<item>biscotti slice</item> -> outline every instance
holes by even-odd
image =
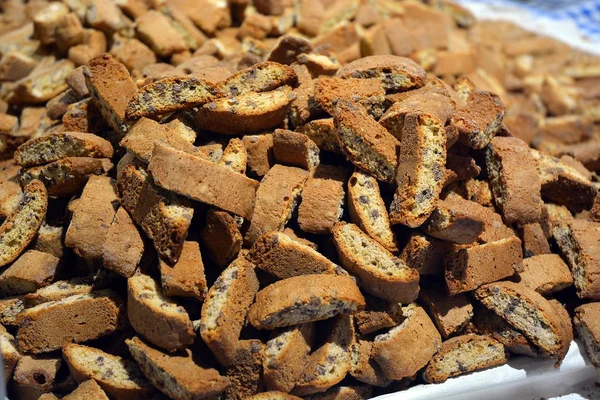
[[[600,279],[597,278],[597,270],[600,266],[600,248],[598,245],[600,238],[600,223],[581,220],[564,221],[557,227],[553,229],[553,235],[571,270],[578,296],[581,298],[600,299]]]
[[[184,348],[193,342],[194,334],[191,321],[185,309],[161,293],[158,284],[149,276],[140,274],[129,278],[127,284],[128,289],[127,304],[127,312],[129,321],[134,329],[151,343],[172,352]]]
[[[0,161],[0,218],[5,218],[12,214],[18,207],[22,194],[22,189],[19,183],[18,175],[19,176],[20,169],[12,157],[10,160]]]
[[[203,368],[194,361],[190,349],[174,354],[168,354],[145,343],[137,337],[125,340],[132,356],[139,365],[141,370],[150,382],[170,398],[180,400],[200,399],[215,396],[222,392],[229,385],[229,381],[220,375],[217,370],[210,368]]]
[[[374,386],[385,387],[391,384],[392,380],[385,377],[385,376],[379,365],[371,356],[371,352],[373,344],[371,341],[365,340],[358,340],[352,344],[350,349],[351,367],[349,374],[357,380]]]
[[[0,266],[4,266],[12,262],[18,257],[34,238],[40,226],[46,215],[48,200],[47,191],[42,182],[35,180],[24,187],[23,192],[23,196],[17,209],[4,221],[0,227]]]
[[[17,364],[21,357],[14,338],[11,334],[10,335],[2,325],[0,328],[0,354],[2,358],[3,362],[3,375],[5,384],[9,382],[12,377],[15,368]]]
[[[62,361],[59,357],[46,358],[27,356],[23,356],[18,362],[14,371],[12,388],[14,397],[20,399],[37,398],[41,395],[52,391],[59,382],[59,371]]]
[[[167,113],[190,108],[204,104],[213,100],[221,95],[216,86],[211,83],[192,76],[186,76],[184,77],[171,77],[163,79],[145,86],[138,91],[130,100],[126,110],[126,116],[131,119],[143,117],[155,117]]]
[[[484,230],[484,222],[478,212],[478,208],[473,206],[473,202],[466,200],[459,196],[453,193],[449,193],[445,199],[439,201],[436,208],[428,220],[424,225],[425,230],[429,235],[442,240],[459,244],[470,244],[476,241]]]
[[[190,297],[198,299],[203,299],[207,290],[207,284],[199,244],[196,242],[186,241],[183,245],[182,251],[178,261],[171,266],[163,260],[159,260],[159,265],[161,276],[161,285],[164,295],[169,296]]]
[[[15,153],[14,157],[16,162],[23,167],[29,167],[53,162],[65,157],[82,157],[105,158],[111,158],[113,154],[113,147],[108,141],[96,135],[88,133],[70,132],[60,132],[56,133],[51,133],[31,140],[20,146]]]
[[[140,118],[129,130],[129,131],[121,141],[120,145],[139,159],[145,163],[149,163],[152,157],[152,153],[156,143],[162,143],[175,149],[199,156],[203,156],[200,151],[179,134],[168,127],[148,118]]]
[[[296,129],[296,131],[304,134],[310,138],[319,148],[322,151],[326,151],[341,154],[343,153],[337,138],[336,129],[332,118],[325,118],[323,119],[317,119],[310,121]]]
[[[454,248],[453,244],[436,239],[419,232],[412,232],[409,237],[407,242],[399,257],[408,265],[418,271],[420,275],[424,275],[443,276],[444,264],[444,259]]]
[[[69,394],[62,398],[68,400],[86,400],[90,399],[101,400],[109,400],[109,399],[104,391],[96,381],[92,379],[83,382],[73,391]]]
[[[367,111],[371,115],[377,119],[383,114],[384,109],[385,91],[380,80],[376,79],[359,79],[349,78],[345,79],[324,77],[319,77],[313,81],[315,91],[314,100],[330,115],[334,115],[335,104],[339,99],[354,100],[359,102]]]
[[[118,200],[116,186],[116,182],[106,176],[94,176],[90,177],[80,197],[75,204],[71,206],[73,216],[65,235],[65,245],[73,249],[76,254],[85,259],[94,259],[102,257],[102,249],[106,236],[115,216]]]
[[[144,169],[133,164],[129,164],[123,168],[122,172],[119,176],[118,186],[121,197],[122,205],[129,213],[134,221],[143,229],[147,236],[151,239],[158,254],[172,263],[176,262],[179,256],[190,226],[194,211],[185,200],[169,192],[162,190],[155,185]]]
[[[255,302],[250,308],[248,315],[249,322],[255,327],[261,329],[271,329],[327,319],[339,314],[349,314],[365,307],[365,300],[352,277],[324,274],[315,274],[294,277],[276,282],[257,293]]]
[[[221,211],[212,207],[206,214],[206,223],[202,229],[201,236],[204,248],[207,252],[209,257],[221,268],[226,267],[232,260],[236,258],[241,249],[243,240],[238,221],[235,216],[225,211]]]
[[[492,138],[486,154],[486,162],[492,190],[496,204],[500,209],[507,223],[529,223],[538,222],[541,217],[541,185],[535,162],[526,143],[517,138],[505,137]]]
[[[195,115],[195,120],[199,128],[223,134],[238,134],[256,132],[274,127],[283,121],[287,114],[295,95],[290,86],[282,86],[274,90],[266,92],[248,92],[235,96],[219,98],[202,106]]]
[[[531,224],[525,224],[520,231],[520,236],[523,243],[523,253],[525,257],[529,257],[539,255],[552,253],[550,247],[549,243],[541,223],[533,223]],[[542,219],[544,219],[544,211],[542,208]]]
[[[456,333],[461,331],[471,320],[474,314],[473,310],[473,306],[466,294],[459,294],[451,296],[447,295],[443,287],[436,285],[421,289],[419,296],[420,302],[432,318],[443,338],[446,339]]]
[[[61,197],[66,197],[74,195],[81,191],[91,175],[102,175],[112,168],[112,163],[107,159],[103,159],[84,157],[66,157],[62,159],[42,166],[29,168],[21,171],[20,180],[23,186],[35,179],[42,181],[45,185],[48,191],[48,196]]]
[[[289,165],[305,169],[310,171],[317,167],[320,161],[319,156],[319,149],[315,143],[307,136],[301,133],[291,131],[284,129],[276,129],[273,136],[273,147],[275,159],[278,163]]]
[[[497,341],[487,336],[482,336],[471,334],[451,338],[442,344],[439,351],[429,363],[423,374],[423,379],[429,383],[440,383],[445,382],[448,378],[504,364],[508,362],[508,356],[503,345]]]
[[[464,144],[476,150],[483,149],[490,141],[501,129],[505,111],[504,107],[498,95],[489,92],[481,91],[473,91],[467,98],[465,106],[455,111],[450,121],[450,124],[456,126],[459,132],[459,141]]]
[[[543,254],[523,259],[523,270],[518,273],[519,282],[543,295],[548,295],[560,291],[573,284],[573,276],[567,265],[558,254]]]
[[[305,397],[308,400],[366,400],[372,397],[372,387],[368,385],[356,385],[354,386],[337,386],[325,392]]]
[[[234,353],[232,362],[223,368],[222,373],[231,383],[226,389],[223,395],[223,400],[242,400],[265,390],[264,382],[262,377],[263,373],[262,361],[264,357],[264,344],[259,340],[253,339],[239,341]]]
[[[299,199],[305,185],[305,182],[308,177],[308,173],[302,169],[284,166],[277,164],[270,169],[268,173],[264,176],[256,193],[256,198],[250,226],[245,236],[244,240],[246,244],[251,245],[263,234],[272,231],[281,231],[290,219]]]
[[[51,62],[45,65],[42,61],[30,74],[16,82],[13,88],[9,93],[8,100],[13,104],[43,104],[64,91],[68,88],[65,79],[73,70],[75,66],[70,60],[63,59],[54,62],[54,57],[50,56],[45,59]]]
[[[522,254],[521,241],[514,235],[513,237],[467,248],[458,249],[448,255],[445,259],[445,278],[448,292],[452,295],[473,290],[482,285],[500,280],[522,270]]]
[[[600,351],[598,350],[600,347],[600,303],[595,302],[582,305],[576,308],[573,320],[576,330],[584,345],[587,354],[598,372],[600,372]]]
[[[397,150],[400,144],[391,134],[369,115],[364,107],[357,103],[342,99],[336,103],[334,113],[334,123],[340,145],[344,153],[353,164],[369,173],[379,180],[390,183],[394,180],[398,163]]]
[[[80,383],[90,379],[94,379],[108,395],[115,398],[132,399],[146,399],[155,395],[157,391],[146,379],[134,361],[110,354],[96,348],[75,344],[67,344],[62,350],[63,357],[73,378]]]
[[[200,331],[201,337],[222,365],[228,365],[233,362],[240,334],[246,320],[246,316],[250,307],[259,288],[259,283],[253,265],[242,257],[237,257],[221,274],[209,290],[202,307]]]
[[[225,95],[234,97],[243,94],[253,92],[266,92],[271,91],[286,85],[294,87],[298,84],[298,77],[291,67],[270,61],[264,61],[256,64],[232,75],[217,86]]]
[[[245,174],[248,162],[248,153],[246,148],[242,140],[237,138],[232,138],[229,142],[223,152],[223,154],[219,162],[219,164],[226,166],[232,170],[241,174]]]
[[[144,253],[144,242],[138,230],[129,214],[123,207],[119,207],[109,228],[106,234],[105,240],[102,246],[102,259],[104,267],[126,278],[130,277],[135,273]]]
[[[401,311],[401,304],[397,303],[391,303],[368,294],[365,297],[367,306],[365,310],[353,314],[356,327],[361,334],[366,335],[379,331],[386,328],[390,328],[395,326],[402,320]]]
[[[260,177],[264,176],[275,163],[273,151],[273,134],[261,134],[259,135],[247,135],[242,137],[242,140],[248,154],[247,165],[248,171]]]
[[[419,226],[429,217],[436,207],[440,193],[445,181],[446,147],[446,136],[444,126],[438,118],[427,114],[408,114],[405,118],[399,150],[399,162],[396,180],[398,186],[392,203],[390,207],[390,220],[392,224],[403,224],[413,228]]]
[[[576,213],[589,209],[592,207],[597,190],[589,179],[573,167],[562,162],[559,159],[538,151],[530,149],[531,153],[537,164],[537,169],[541,183],[542,197],[554,203],[566,206],[571,212]]]
[[[4,296],[22,295],[27,293],[31,293],[42,287],[49,285],[55,278],[57,274],[60,260],[56,257],[50,254],[34,250],[29,250],[24,253],[8,268],[0,274],[0,293]]]
[[[60,300],[73,295],[86,295],[93,291],[92,277],[85,277],[81,278],[77,277],[67,281],[57,281],[47,286],[43,287],[32,293],[29,293],[22,297],[26,307],[32,307],[47,302]]]
[[[290,394],[278,391],[268,391],[260,393],[255,395],[244,398],[247,400],[300,400],[301,398]]]
[[[263,371],[265,383],[268,390],[277,390],[288,394],[293,388],[305,369],[307,364],[312,345],[314,341],[315,329],[313,324],[305,324],[298,327],[294,327],[284,330],[276,335],[267,342],[263,361]]]
[[[268,273],[278,279],[286,279],[294,276],[314,274],[334,274],[338,273],[339,267],[317,251],[306,245],[298,241],[294,240],[285,234],[280,232],[269,232],[259,237],[254,243],[248,254],[247,259],[257,267]]]
[[[381,245],[372,239],[353,224],[339,223],[333,228],[333,240],[342,264],[347,270],[358,277],[359,285],[366,291],[380,298],[393,302],[408,304],[417,298],[419,290],[419,273],[405,264],[402,260],[394,256]]]
[[[83,71],[88,89],[95,104],[108,124],[118,133],[123,133],[127,131],[128,125],[125,112],[128,104],[135,95],[137,91],[137,86],[133,81],[125,65],[117,61],[109,53],[105,53],[90,60],[87,64]]]
[[[251,218],[255,198],[259,183],[226,167],[183,152],[161,144],[156,144],[150,164],[148,169],[157,185],[195,200],[207,203],[246,218]],[[227,185],[222,184],[227,181]]]
[[[475,291],[475,298],[481,302],[485,307],[493,311],[522,333],[530,340],[552,358],[562,360],[568,350],[569,344],[563,330],[561,319],[553,305],[539,294],[523,285],[511,282],[498,282],[483,286]]]
[[[349,63],[345,65],[337,71],[336,76],[344,78],[375,79],[381,80],[383,86],[386,92],[395,92],[418,88],[424,85],[427,80],[426,73],[422,68],[409,58],[387,55],[373,55],[375,56],[364,57]]]
[[[69,343],[78,343],[102,337],[114,332],[122,327],[124,307],[121,298],[115,293],[109,290],[105,290],[82,295],[73,295],[60,300],[43,303],[25,310],[20,315],[21,322],[17,334],[17,340],[21,351],[29,353],[41,353],[56,350]]]
[[[20,321],[20,314],[25,308],[22,295],[16,297],[11,297],[5,298],[0,300],[0,324],[7,326],[15,326],[19,325]]]
[[[402,323],[392,328],[387,332],[376,336],[374,340],[371,355],[381,368],[386,378],[397,380],[414,375],[430,361],[432,357],[440,348],[442,342],[439,332],[425,311],[414,303],[402,309],[402,313],[405,318]]]

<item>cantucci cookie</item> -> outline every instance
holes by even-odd
[[[335,103],[341,99],[354,100],[359,102],[367,111],[371,115],[375,118],[379,118],[383,114],[384,108],[385,92],[381,81],[377,79],[359,79],[349,78],[345,79],[324,77],[321,77],[314,80],[315,96],[315,100],[330,115],[334,115]]]
[[[391,303],[374,296],[367,294],[365,297],[367,306],[366,306],[365,310],[353,314],[356,327],[361,334],[366,335],[379,331],[386,328],[390,328],[395,326],[402,320],[401,310],[402,306],[398,303]]]
[[[402,260],[394,256],[377,242],[372,239],[353,224],[338,223],[333,230],[333,239],[341,261],[342,265],[358,278],[360,286],[366,291],[376,296],[392,302],[408,304],[417,298],[419,289],[419,273],[405,264]]]
[[[109,399],[104,391],[98,384],[95,380],[91,379],[81,383],[76,389],[69,394],[62,398],[68,400],[83,400],[90,399],[105,400]]]
[[[252,92],[266,92],[274,90],[282,86],[288,85],[294,88],[297,84],[299,78],[291,67],[274,62],[268,61],[264,61],[256,64],[246,69],[240,71],[234,74],[218,85],[218,88],[226,95],[235,97],[241,94]]]
[[[18,207],[21,199],[22,189],[18,179],[20,168],[12,158],[10,160],[0,161],[0,217],[5,218],[12,214]]]
[[[23,296],[17,296],[15,297],[11,297],[5,298],[0,300],[0,323],[4,326],[18,326],[20,323],[20,313],[25,309],[25,305],[23,300]]]
[[[400,164],[399,162],[396,178],[398,186],[394,199],[390,207],[390,220],[392,224],[403,224],[414,228],[420,225],[429,217],[436,207],[445,178],[446,150],[446,138],[444,126],[438,118],[427,114],[409,114],[405,117],[399,153]]]
[[[518,275],[519,282],[543,295],[548,295],[557,292],[566,288],[573,284],[573,276],[567,265],[558,254],[542,254],[540,255],[524,258],[522,264],[524,269]]]
[[[305,169],[310,171],[317,167],[320,161],[319,156],[319,149],[315,143],[307,136],[301,133],[291,131],[283,129],[276,129],[273,136],[273,147],[275,160],[279,163]]]
[[[498,137],[492,139],[486,153],[487,170],[490,177],[490,182],[496,205],[500,208],[507,223],[529,223],[538,222],[541,217],[541,184],[536,169],[536,164],[526,143],[516,138]]]
[[[522,333],[530,340],[552,358],[562,360],[566,354],[569,346],[560,317],[552,304],[536,292],[523,285],[511,282],[498,282],[483,286],[475,291],[475,298],[481,302],[485,307],[493,311]]]
[[[245,243],[252,245],[262,234],[272,231],[281,231],[290,219],[299,199],[308,176],[307,172],[298,168],[284,166],[277,164],[264,176],[256,193],[256,198],[250,226],[244,238]]]
[[[150,382],[170,398],[183,400],[204,398],[218,395],[229,385],[229,381],[220,375],[217,370],[200,366],[195,362],[189,349],[175,354],[169,354],[154,348],[145,343],[136,337],[126,340],[130,353],[139,365],[141,370]]]
[[[275,163],[273,149],[273,134],[261,134],[259,135],[247,135],[242,137],[242,140],[246,149],[248,157],[247,162],[247,166],[248,172],[260,177],[265,175]]]
[[[48,191],[48,196],[61,197],[66,197],[74,195],[82,190],[91,175],[101,175],[109,171],[112,167],[110,160],[85,157],[65,157],[60,160],[41,166],[30,168],[22,171],[20,175],[20,180],[24,186],[35,179],[39,180],[44,183]]]
[[[133,399],[149,398],[156,394],[156,390],[146,379],[134,361],[107,353],[99,349],[87,346],[74,344],[68,344],[62,350],[63,357],[73,378],[80,383],[91,379],[95,380],[107,394],[116,398]]]
[[[206,295],[207,287],[206,279],[199,245],[197,242],[185,241],[182,250],[179,260],[171,266],[163,260],[159,260],[159,267],[161,275],[161,285],[163,293],[168,296],[189,297],[201,299]]]
[[[391,384],[392,380],[385,377],[385,376],[379,365],[371,356],[372,342],[367,340],[358,340],[351,345],[350,353],[351,361],[351,367],[349,374],[357,380],[374,386],[385,387]]]
[[[58,274],[60,265],[60,260],[56,257],[50,254],[34,250],[29,250],[24,253],[9,267],[0,274],[0,293],[5,296],[21,295],[34,292],[40,288],[46,286],[52,282]]]
[[[91,277],[84,277],[82,278],[73,278],[67,281],[61,280],[39,289],[32,293],[29,293],[23,296],[23,300],[27,307],[32,307],[47,302],[60,300],[73,295],[85,295],[90,293],[94,289],[93,282]]]
[[[334,113],[334,123],[341,148],[350,161],[358,167],[368,172],[381,181],[390,182],[394,180],[398,163],[397,152],[400,143],[371,117],[367,113],[364,107],[356,103],[343,99],[336,102]]]
[[[595,302],[582,305],[575,309],[574,324],[579,336],[583,342],[586,351],[597,371],[600,369],[600,354],[598,350],[600,343],[600,324],[599,326],[600,303]]]
[[[293,388],[305,369],[314,339],[315,333],[315,329],[313,324],[305,324],[297,327],[292,327],[275,334],[266,344],[263,362],[263,371],[265,383],[268,390],[276,390],[285,393],[289,393]]]
[[[360,400],[365,400],[372,397],[372,387],[365,385],[357,386],[338,386],[331,389],[323,393],[307,396],[306,399],[311,400],[341,400],[345,399]]]
[[[3,368],[5,384],[9,382],[12,377],[15,368],[17,363],[21,357],[14,338],[11,334],[7,332],[4,326],[0,326],[0,353],[2,357],[3,363]]]
[[[243,238],[236,217],[225,211],[221,211],[212,207],[206,214],[206,223],[202,229],[201,233],[204,249],[207,250],[208,256],[221,268],[226,267],[230,262],[236,258],[242,246]]]
[[[245,398],[248,400],[298,400],[302,398],[293,395],[278,391],[267,391],[251,396]]]
[[[243,139],[233,138],[229,142],[224,151],[219,163],[226,166],[232,170],[241,174],[245,174],[247,166],[248,160],[248,153],[246,148],[242,140]]]
[[[425,231],[432,236],[445,241],[460,244],[470,244],[476,241],[484,230],[484,222],[480,216],[473,209],[471,202],[451,193],[444,199],[439,201],[436,208],[428,220],[425,224]]]
[[[466,106],[458,109],[451,118],[450,123],[458,128],[460,142],[476,150],[483,149],[498,132],[502,126],[505,110],[500,98],[495,94],[483,91],[474,91],[468,95],[466,102]]]
[[[51,133],[31,140],[20,146],[15,153],[14,157],[16,162],[23,167],[27,167],[39,165],[57,161],[65,157],[82,157],[105,158],[111,158],[113,154],[113,147],[109,142],[102,138],[93,134],[88,133],[68,132],[62,132],[58,133]]]
[[[138,91],[132,98],[127,106],[126,113],[127,117],[133,119],[143,117],[152,117],[167,113],[198,106],[211,101],[220,96],[220,92],[215,85],[192,76],[184,77],[172,77],[163,79],[145,86]]]
[[[258,329],[271,329],[327,319],[339,314],[348,314],[365,307],[365,301],[353,279],[348,276],[341,276],[325,274],[316,274],[293,277],[276,282],[257,293],[255,302],[250,308],[248,315],[249,322]],[[286,295],[281,297],[281,293]]]
[[[414,303],[402,309],[402,313],[405,319],[398,325],[392,328],[388,332],[375,336],[371,353],[373,358],[379,364],[386,378],[395,380],[413,376],[430,361],[432,357],[440,348],[442,342],[439,332],[425,311]]]
[[[287,114],[295,95],[290,86],[282,86],[277,89],[265,92],[246,92],[236,96],[219,98],[202,106],[195,115],[195,120],[199,128],[223,134],[237,134],[257,132],[274,127],[282,122]]]
[[[348,181],[348,194],[347,198],[350,217],[351,221],[358,226],[372,238],[378,242],[390,252],[394,252],[398,251],[395,235],[390,226],[389,218],[385,204],[381,196],[378,181],[366,172],[356,169]]]
[[[59,349],[69,343],[79,343],[109,335],[123,326],[124,309],[122,300],[117,294],[109,290],[105,290],[82,295],[73,295],[60,300],[43,303],[27,309],[20,315],[20,324],[17,334],[17,340],[21,351],[29,353],[43,353]]]
[[[217,358],[224,365],[228,365],[233,362],[240,334],[246,320],[246,316],[250,307],[259,288],[259,283],[254,270],[254,266],[243,258],[239,257],[235,260],[222,272],[208,292],[202,306],[200,332],[201,337]]]
[[[193,215],[193,210],[186,201],[171,193],[162,190],[155,185],[152,179],[144,169],[133,164],[130,164],[124,167],[118,179],[118,186],[123,208],[127,210],[133,219],[153,242],[154,246],[160,256],[164,257],[171,263],[176,262],[181,252]]]
[[[41,358],[24,355],[18,362],[14,370],[12,382],[13,395],[17,398],[35,398],[45,393],[51,392],[60,383],[59,370],[63,361],[58,357]]]
[[[162,294],[158,285],[152,278],[146,275],[136,275],[128,279],[127,313],[132,327],[141,335],[153,344],[172,352],[182,349],[193,342],[194,334],[189,316],[184,308]]]
[[[264,355],[264,344],[259,340],[253,339],[239,341],[232,362],[223,369],[223,374],[231,383],[226,389],[223,396],[225,400],[241,400],[258,393],[264,390],[264,383],[262,377],[262,362]]]
[[[14,213],[7,217],[0,227],[0,266],[8,265],[18,257],[33,239],[46,215],[48,200],[47,191],[42,182],[35,180],[24,187],[23,192],[23,197]]]
[[[523,244],[523,254],[528,257],[537,255],[550,254],[551,252],[550,246],[542,225],[539,223],[534,223],[530,224],[526,224],[520,229],[520,234]],[[542,218],[544,218],[543,214],[544,212],[542,208]]]
[[[490,337],[470,334],[452,338],[442,343],[439,352],[432,358],[424,372],[423,377],[426,382],[433,383],[440,383],[445,381],[449,378],[467,373],[504,364],[509,360],[503,345]]]
[[[375,79],[381,80],[383,86],[386,92],[398,92],[421,87],[426,83],[427,79],[425,71],[413,61],[407,58],[388,55],[375,55],[356,60],[345,65],[337,71],[336,76],[344,78]]]
[[[419,296],[420,302],[429,313],[441,334],[444,339],[463,330],[463,329],[471,320],[474,314],[473,310],[473,306],[466,294],[459,294],[451,296],[446,294],[443,287],[436,285],[420,291]]]
[[[399,257],[408,265],[418,271],[420,275],[425,275],[442,276],[444,268],[444,257],[453,250],[454,246],[453,244],[436,239],[419,232],[412,232],[409,238]]]
[[[298,127],[296,131],[304,134],[310,138],[319,148],[319,150],[342,154],[342,150],[338,141],[335,126],[332,118],[325,118],[323,119],[318,119],[312,120],[303,125]]]
[[[267,272],[278,279],[286,279],[294,276],[314,274],[335,274],[339,272],[339,267],[317,251],[306,245],[293,239],[281,232],[269,232],[259,237],[250,250],[247,257],[255,266]]]
[[[105,240],[102,246],[102,259],[104,267],[119,274],[127,278],[131,276],[135,273],[144,253],[144,244],[143,239],[128,212],[123,207],[119,207],[107,232]]]

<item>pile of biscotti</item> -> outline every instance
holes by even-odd
[[[600,239],[600,60],[503,22],[476,22],[468,11],[447,1],[336,0],[4,0],[0,5],[0,308],[0,347],[10,399],[364,399],[506,363],[513,354],[556,361],[559,366],[576,332],[594,364],[600,367]]]

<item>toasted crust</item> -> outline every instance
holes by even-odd
[[[317,167],[320,161],[319,156],[319,149],[315,143],[304,134],[282,129],[276,129],[273,136],[273,147],[275,159],[282,164],[289,165],[305,169],[310,171]]]
[[[573,276],[567,265],[558,254],[542,254],[523,259],[523,270],[518,274],[519,278],[519,282],[543,295],[548,295],[564,289],[573,284]]]
[[[333,118],[325,118],[323,119],[318,119],[310,121],[301,126],[297,127],[296,131],[304,134],[310,138],[319,148],[322,151],[327,151],[339,154],[343,153],[337,138],[336,129],[334,125]]]
[[[179,260],[171,266],[163,260],[159,260],[159,267],[161,275],[161,285],[163,293],[168,296],[189,297],[199,299],[203,299],[206,294],[207,286],[203,263],[198,242],[186,241],[183,246]]]
[[[221,268],[226,267],[232,260],[236,258],[242,246],[243,238],[235,217],[227,212],[212,208],[207,212],[206,219],[206,225],[202,228],[201,235],[204,246],[208,253],[208,256]]]
[[[595,302],[582,305],[575,309],[575,315],[573,319],[574,324],[579,336],[582,340],[586,351],[593,364],[597,369],[600,368],[600,354],[599,350],[600,346],[600,303]]]
[[[29,167],[53,162],[65,157],[80,157],[111,158],[113,154],[113,147],[109,142],[102,138],[93,134],[74,132],[60,132],[58,133],[51,133],[29,141],[19,147],[15,153],[14,157],[16,162],[23,167]]]
[[[469,94],[466,106],[457,110],[452,117],[450,123],[458,128],[460,142],[474,149],[481,149],[485,147],[496,134],[500,131],[505,112],[504,107],[499,97],[495,94],[488,92],[476,91]]]
[[[470,244],[476,241],[484,230],[484,224],[477,212],[477,208],[473,209],[471,201],[466,200],[459,196],[450,193],[445,199],[438,202],[436,209],[425,224],[425,229],[428,234],[439,239],[458,244]]]
[[[106,234],[106,239],[102,247],[102,256],[103,266],[127,278],[133,275],[136,271],[144,252],[144,242],[132,219],[126,210],[121,206],[117,211],[111,225]]]
[[[372,358],[371,353],[373,343],[366,340],[357,340],[357,342],[352,344],[350,352],[352,366],[349,372],[351,376],[359,381],[373,386],[386,387],[392,383],[391,379],[386,378],[378,363]]]
[[[328,114],[333,115],[335,110],[335,103],[340,99],[345,99],[351,101],[358,101],[367,111],[371,115],[375,118],[379,118],[383,114],[384,108],[385,92],[381,81],[377,79],[359,79],[349,78],[345,79],[324,77],[321,77],[314,80],[315,100]]]
[[[241,94],[252,92],[266,92],[271,91],[286,85],[294,87],[298,84],[298,77],[291,67],[270,61],[264,61],[238,72],[234,74],[218,85],[218,87],[226,96],[237,96]]]
[[[469,298],[466,294],[459,294],[450,296],[445,293],[444,288],[436,285],[420,291],[419,296],[420,302],[429,313],[441,334],[444,339],[462,330],[471,320],[474,314],[473,307]]]

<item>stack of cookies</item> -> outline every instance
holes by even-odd
[[[552,359],[560,366],[576,331],[595,365],[600,369],[600,259],[600,60],[504,23],[476,22],[468,11],[446,0],[419,2],[384,0],[91,0],[37,1],[7,0],[0,5],[0,321],[0,344],[9,396],[16,399],[365,399],[503,364],[513,355]]]

